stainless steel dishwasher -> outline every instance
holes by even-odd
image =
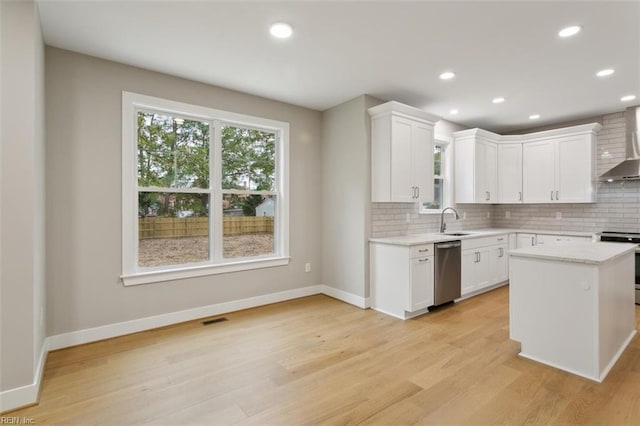
[[[435,243],[435,265],[434,288],[434,305],[440,305],[452,301],[457,298],[461,297],[461,240]]]

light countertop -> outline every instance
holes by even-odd
[[[521,248],[509,251],[510,257],[521,257],[579,263],[596,264],[600,264],[605,263],[630,252],[634,252],[637,248],[637,244],[624,243],[602,242],[568,242],[555,245],[540,245],[532,247]]]
[[[409,246],[415,245],[476,238],[513,233],[528,233],[548,235],[560,235],[571,236],[590,237],[594,234],[587,232],[563,231],[533,230],[525,229],[492,228],[486,229],[462,230],[452,230],[448,232],[454,233],[461,232],[469,235],[457,236],[435,233],[429,233],[406,235],[388,237],[370,238],[369,241],[375,243]]]

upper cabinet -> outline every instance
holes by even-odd
[[[455,143],[455,174],[456,202],[461,203],[587,203],[596,201],[596,173],[595,154],[597,133],[602,127],[597,123],[583,125],[515,136],[503,136],[479,129],[472,129],[454,133]],[[486,170],[492,165],[495,169],[495,182],[492,174]],[[490,196],[494,182],[497,189],[496,197]],[[497,150],[496,161],[492,160]],[[492,145],[498,148],[486,148]]]
[[[433,156],[434,122],[439,119],[413,107],[392,101],[368,109],[372,122],[372,202],[432,202],[434,197]]]
[[[547,135],[541,140],[533,139],[529,142],[523,144],[523,185],[524,203],[588,203],[596,201],[596,133],[600,128],[599,124],[594,125],[578,126],[571,129],[577,130],[569,134],[565,132],[554,135]]]
[[[522,155],[523,143],[500,143],[498,146],[498,203],[510,204],[523,202],[522,171]]]
[[[498,146],[496,142],[498,135],[478,129],[455,132],[455,150],[454,154],[455,170],[455,199],[457,203],[498,203]]]

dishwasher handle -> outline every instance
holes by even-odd
[[[443,249],[456,248],[461,247],[461,242],[459,241],[455,241],[457,242],[447,243],[437,243],[436,246],[437,249]]]

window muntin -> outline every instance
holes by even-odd
[[[126,285],[164,280],[162,273],[167,270],[168,279],[188,277],[190,269],[198,276],[208,274],[288,264],[288,206],[287,201],[288,123],[279,122],[123,92],[123,280]],[[240,227],[228,223],[238,220],[230,216],[234,207],[244,222]]]
[[[448,143],[440,141],[435,141],[433,145],[434,155],[433,154],[434,168],[434,200],[430,203],[423,203],[420,207],[420,213],[440,213],[442,209],[450,203],[450,156],[448,151],[449,147]]]

